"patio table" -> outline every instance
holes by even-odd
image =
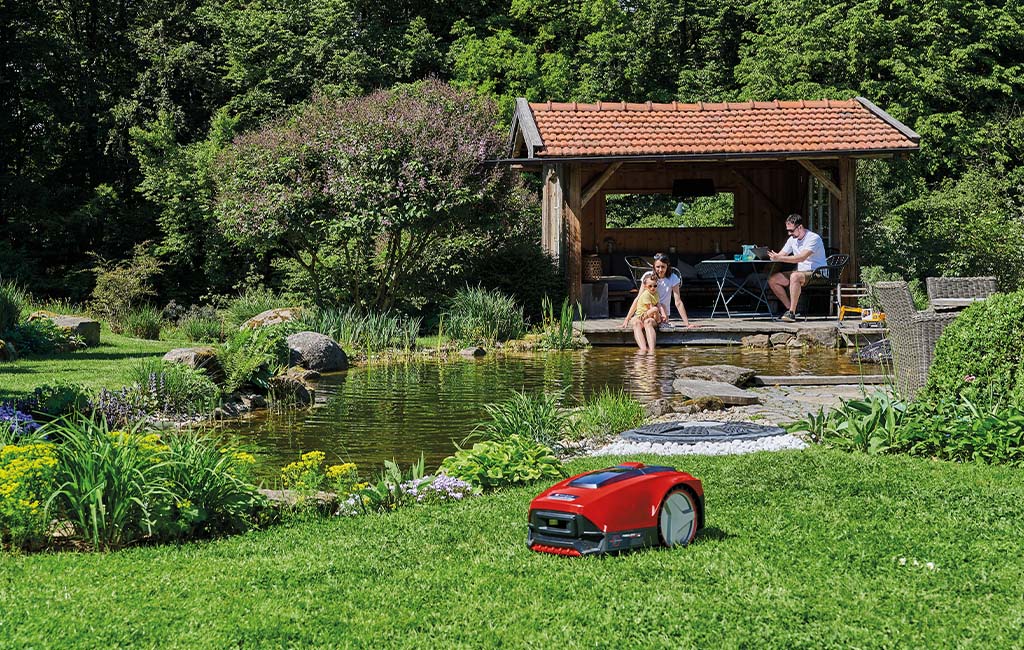
[[[772,295],[767,281],[771,274],[778,270],[787,270],[783,267],[795,268],[794,264],[769,260],[735,260],[724,259],[720,260],[704,260],[700,264],[710,271],[708,275],[715,280],[718,291],[711,315],[713,319],[720,303],[725,310],[728,318],[732,318],[733,314],[729,309],[730,302],[739,295],[746,295],[754,299],[754,311],[750,314],[736,314],[757,316],[760,312],[760,307],[763,306],[771,320],[777,320],[769,302]],[[741,269],[746,266],[750,268],[757,282],[753,290],[743,281],[737,280],[731,269]]]

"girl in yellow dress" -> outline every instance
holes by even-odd
[[[657,290],[657,281],[652,275],[644,278],[642,287],[628,312],[623,324],[623,328],[629,327],[631,323],[635,339],[641,352],[653,351],[656,344],[656,326],[668,317],[659,301]]]

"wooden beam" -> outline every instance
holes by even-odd
[[[566,186],[564,190],[565,201],[564,206],[565,230],[565,267],[570,303],[574,305],[582,303],[582,234],[581,230],[582,212],[582,171],[579,165],[570,164],[564,167]]]
[[[859,280],[859,261],[857,251],[856,225],[857,221],[856,188],[856,161],[851,158],[841,158],[839,162],[839,179],[842,190],[838,205],[837,213],[840,252],[850,255],[850,260],[842,278],[842,282],[855,282]]]
[[[734,168],[729,170],[745,188],[757,196],[763,201],[775,212],[777,216],[785,216],[786,212],[779,207],[765,192],[746,176]]]
[[[615,172],[620,168],[623,163],[619,161],[611,164],[595,179],[590,182],[582,192],[582,203],[581,208],[586,206],[596,194],[605,184]]]
[[[837,200],[842,201],[843,197],[842,191],[828,176],[825,172],[808,160],[802,159],[797,159],[800,164],[820,182],[825,186],[828,190]]]
[[[560,180],[562,165],[545,165],[542,174],[543,185],[542,202],[542,249],[556,261],[561,259],[561,248],[563,232],[563,197],[561,179]]]

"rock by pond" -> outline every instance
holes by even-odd
[[[264,311],[244,322],[239,329],[255,329],[271,325],[294,321],[300,317],[302,311],[302,307],[289,307],[285,308],[276,308]]]
[[[343,370],[348,368],[348,358],[337,342],[325,335],[310,331],[306,331],[290,335],[286,339],[290,354],[290,362],[295,365],[299,365],[308,370],[319,372],[330,372]]]
[[[714,397],[720,399],[724,404],[739,406],[757,404],[759,400],[756,394],[739,388],[729,383],[694,379],[677,379],[673,381],[673,389],[683,397],[693,400],[705,397]]]
[[[212,376],[217,376],[222,372],[216,356],[216,350],[211,346],[200,346],[187,348],[178,348],[168,351],[162,358],[165,362],[182,364],[194,369],[204,369]]]
[[[675,377],[682,379],[693,379],[728,383],[741,388],[749,384],[755,375],[755,370],[726,364],[692,366],[675,370]]]

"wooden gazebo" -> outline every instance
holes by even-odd
[[[739,251],[742,244],[754,243],[779,247],[784,241],[783,218],[793,211],[810,217],[810,227],[822,232],[828,246],[851,256],[848,278],[858,277],[856,238],[856,160],[904,155],[919,149],[919,135],[862,96],[852,100],[788,101],[725,103],[530,103],[518,98],[512,124],[509,157],[502,162],[541,173],[543,184],[543,248],[563,264],[571,298],[580,300],[583,253],[601,251],[613,241],[616,252],[650,253],[672,249],[682,256]],[[731,226],[708,228],[637,228],[610,230],[605,222],[607,194],[672,193],[681,183],[691,187],[703,183],[719,192],[730,192],[734,212]]]

